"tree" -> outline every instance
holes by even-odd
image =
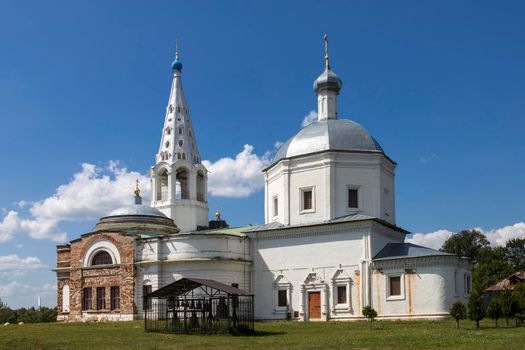
[[[500,303],[499,303],[498,299],[493,299],[489,304],[487,310],[487,315],[495,322],[495,326],[498,327],[498,319],[502,316],[502,312]]]
[[[477,262],[482,248],[489,246],[489,242],[484,234],[476,230],[462,230],[447,239],[440,250],[448,253],[455,254],[461,257],[467,257],[475,262]]]
[[[6,323],[7,322],[12,323],[16,323],[16,316],[13,310],[10,309],[7,305],[8,304],[3,303],[1,299],[0,300],[0,324]]]
[[[468,313],[469,319],[476,322],[476,328],[480,329],[479,328],[479,321],[485,317],[485,312],[483,304],[483,293],[481,289],[478,284],[472,291],[469,297],[468,302]]]
[[[517,285],[516,285],[512,292],[513,297],[515,305],[515,306],[516,325],[518,322],[522,323],[525,318],[525,284],[519,284]]]
[[[505,248],[506,256],[507,260],[512,267],[513,271],[514,272],[518,271],[525,270],[525,238],[515,238],[507,241]]]
[[[363,307],[362,311],[362,315],[366,317],[368,322],[369,328],[370,329],[372,329],[372,321],[377,317],[377,313],[375,309],[368,305],[368,306]]]
[[[502,316],[504,316],[506,320],[506,325],[509,326],[509,319],[515,316],[516,312],[516,304],[515,299],[513,295],[512,290],[508,289],[506,289],[501,292],[500,298],[500,302],[501,306]]]
[[[455,319],[457,326],[458,330],[460,327],[459,321],[465,319],[466,317],[466,309],[465,305],[461,302],[459,301],[455,301],[457,302],[454,302],[449,312],[451,316]]]
[[[514,271],[510,263],[507,261],[505,248],[501,247],[492,248],[490,247],[483,247],[479,252],[477,265],[473,273],[473,284],[478,285],[484,290],[488,287],[511,275]]]

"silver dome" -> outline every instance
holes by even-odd
[[[342,86],[342,82],[340,78],[330,68],[326,68],[322,74],[314,81],[313,86],[315,91],[326,89],[333,90],[337,92],[341,90]]]
[[[366,129],[359,124],[349,120],[343,119],[329,119],[322,121],[317,121],[303,128],[295,135],[283,144],[278,150],[272,161],[272,165],[282,159],[324,151],[359,151],[385,153],[377,141],[370,135]]]
[[[136,205],[131,205],[123,207],[116,209],[109,213],[106,217],[119,216],[147,216],[168,217],[160,211],[154,208],[145,205],[135,204]]]

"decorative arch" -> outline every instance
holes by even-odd
[[[321,275],[312,270],[312,272],[308,273],[305,278],[301,287],[301,300],[300,315],[303,320],[310,320],[309,309],[309,293],[316,292],[320,292],[321,314],[321,320],[327,321],[328,317],[328,302],[329,298],[328,293],[328,284],[324,280]]]
[[[84,267],[89,267],[93,266],[93,259],[100,251],[104,251],[110,255],[113,264],[117,265],[121,263],[121,259],[120,254],[118,249],[112,241],[106,240],[102,240],[96,242],[91,245],[84,255],[82,265]]]

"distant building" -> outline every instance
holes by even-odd
[[[112,319],[121,320],[141,318],[148,306],[142,297],[183,277],[216,280],[255,294],[255,315],[257,319],[336,320],[360,319],[363,306],[370,305],[376,309],[380,319],[444,318],[454,300],[466,301],[471,288],[471,263],[464,258],[404,242],[407,231],[396,225],[394,180],[396,164],[364,127],[350,120],[338,118],[338,97],[343,83],[331,69],[327,49],[324,72],[313,82],[318,104],[318,120],[303,128],[280,147],[271,163],[264,171],[265,187],[264,225],[231,228],[217,215],[215,220],[208,222],[207,185],[207,170],[202,163],[181,82],[182,65],[177,56],[172,65],[173,81],[155,165],[151,168],[152,194],[151,208],[141,204],[140,191],[136,191],[136,204],[116,210],[101,219],[92,231],[67,244],[57,246],[58,320]]]
[[[519,271],[508,277],[491,286],[486,289],[486,292],[493,293],[497,293],[507,289],[513,290],[518,284],[525,284],[525,271]]]

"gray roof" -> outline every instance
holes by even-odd
[[[345,119],[327,119],[329,120],[317,121],[303,128],[279,148],[272,162],[272,165],[282,159],[324,151],[357,151],[384,153],[383,149],[377,141],[370,135],[366,129],[359,124],[353,121]]]
[[[154,216],[165,217],[167,216],[157,209],[144,205],[138,204],[126,206],[116,209],[111,212],[105,217],[120,216]]]
[[[276,221],[267,224],[255,226],[251,228],[244,231],[245,232],[255,232],[273,230],[293,228],[300,227],[321,225],[341,223],[350,222],[355,222],[368,220],[372,220],[380,223],[384,225],[392,228],[402,233],[408,233],[408,231],[377,218],[372,216],[361,214],[353,214],[329,220],[320,221],[302,224],[292,225],[288,225],[288,226]]]
[[[373,259],[374,261],[379,260],[388,260],[393,259],[412,258],[416,257],[437,256],[451,256],[455,255],[428,248],[410,243],[388,243]]]
[[[320,89],[328,89],[332,90],[337,91],[341,90],[342,86],[342,82],[340,78],[330,69],[326,68],[322,74],[313,82],[313,87],[316,92]]]

